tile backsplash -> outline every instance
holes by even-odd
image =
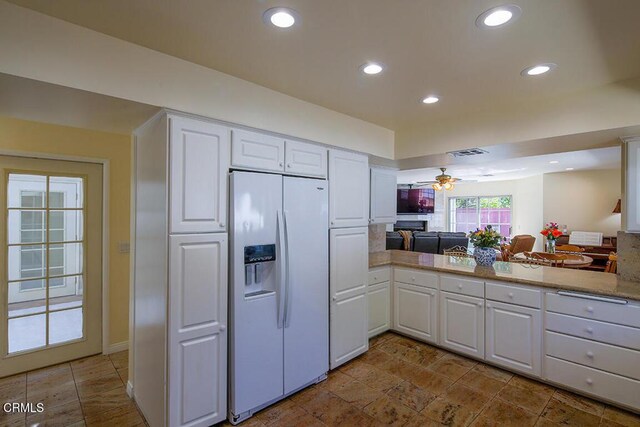
[[[386,250],[386,224],[376,224],[374,225],[369,225],[369,253],[379,252]]]

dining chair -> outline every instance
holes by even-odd
[[[551,266],[550,262],[546,260],[542,259],[528,258],[530,257],[520,258],[512,257],[508,259],[508,262],[513,263],[523,264],[523,266]]]
[[[564,261],[569,257],[564,254],[555,254],[543,252],[525,252],[525,257],[535,259],[544,260],[548,262],[550,266],[555,267],[564,268]]]
[[[569,244],[565,245],[560,245],[556,247],[556,251],[574,253],[580,253],[585,251],[585,249],[581,247],[573,245],[567,245]]]
[[[608,258],[605,269],[605,272],[617,274],[617,253],[611,252]]]
[[[461,257],[465,257],[470,258],[474,256],[468,252],[467,248],[466,248],[462,246],[454,246],[454,247],[447,249],[444,250],[443,253],[446,256]]]

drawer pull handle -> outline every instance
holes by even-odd
[[[587,312],[592,313],[593,313],[594,309],[592,308],[594,307],[588,306],[586,309]]]
[[[374,276],[374,280],[378,280],[378,277],[376,276]]]
[[[514,294],[511,292],[508,293],[509,298],[514,298]]]
[[[459,291],[460,290],[464,287],[463,286],[459,284],[458,287]]]
[[[586,332],[592,334],[593,332],[593,328],[591,327],[587,327],[586,330]]]
[[[415,283],[416,279],[415,277],[414,277],[412,277],[412,281],[414,281]]]
[[[573,297],[586,299],[598,301],[614,303],[619,304],[623,304],[623,305],[629,302],[626,300],[615,298],[598,296],[585,294],[569,291],[557,291],[557,294],[560,295]]]
[[[591,385],[593,384],[593,380],[591,378],[587,378],[586,381],[587,384]]]
[[[591,351],[587,351],[586,356],[590,358],[593,358],[594,357],[594,353]]]

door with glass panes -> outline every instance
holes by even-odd
[[[0,304],[1,308],[0,327],[0,377],[94,354],[101,352],[102,332],[102,164],[0,156],[0,256],[2,260]]]

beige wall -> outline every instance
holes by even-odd
[[[109,160],[109,218],[108,222],[109,232],[109,263],[108,267],[109,277],[109,321],[108,330],[109,344],[121,343],[128,340],[129,288],[129,254],[121,254],[118,250],[118,242],[129,242],[130,220],[130,182],[131,140],[129,136],[20,120],[0,116],[0,150],[3,154],[16,153],[27,153],[60,156],[82,157]]]
[[[569,231],[585,231],[602,232],[606,236],[615,236],[621,228],[621,215],[611,213],[621,195],[621,170],[616,168],[611,170],[600,170],[578,171],[544,174],[544,193],[543,210],[544,222],[552,221],[567,225]]]
[[[93,31],[0,0],[0,72],[158,106],[165,107],[307,139],[389,158],[394,156],[394,132],[390,130],[283,94],[211,69],[204,67]]]

